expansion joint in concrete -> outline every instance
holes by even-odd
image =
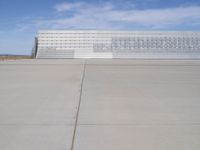
[[[74,148],[74,145],[75,141],[77,128],[78,120],[80,109],[82,96],[83,86],[85,75],[86,65],[86,61],[85,59],[83,66],[82,77],[81,77],[80,92],[79,99],[77,111],[76,115],[74,128],[72,142],[71,146],[71,150],[75,149]]]

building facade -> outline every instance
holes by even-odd
[[[36,58],[190,58],[200,58],[200,32],[189,32],[187,31],[183,32],[177,31],[173,32],[169,31],[125,31],[91,30],[45,30],[43,31],[39,31],[37,39],[35,48],[35,52]]]

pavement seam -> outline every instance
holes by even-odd
[[[37,123],[33,124],[21,123],[20,124],[18,123],[13,124],[15,123],[11,124],[0,124],[0,126],[74,126],[74,124],[50,124],[52,123],[47,124],[43,124]]]
[[[175,126],[179,125],[184,126],[200,126],[200,123],[136,123],[134,124],[135,123],[130,124],[132,123],[128,124],[117,124],[119,123],[113,124],[107,124],[109,123],[105,124],[101,124],[97,123],[95,125],[95,123],[93,124],[79,124],[76,126]]]
[[[82,97],[83,84],[85,76],[86,65],[86,61],[85,59],[83,66],[83,71],[81,81],[80,90],[79,101],[77,110],[75,122],[73,134],[71,146],[71,150],[75,149],[74,148],[74,144],[76,136],[77,127],[79,114],[80,110],[81,101]]]

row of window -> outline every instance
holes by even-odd
[[[172,37],[165,36],[161,37],[150,37],[152,36],[146,37],[147,36],[143,37],[130,36],[126,36],[126,38],[125,38],[122,36],[117,36],[119,37],[113,36],[41,36],[40,35],[39,40],[56,39],[64,39],[66,40],[70,38],[71,39],[91,39],[112,38],[114,40],[120,39],[120,40],[124,39],[125,40],[142,39],[150,39],[148,40],[155,39],[165,39],[163,40],[172,39],[194,39],[192,40],[196,39],[200,39],[197,37],[192,36],[190,37],[174,37],[176,36]]]
[[[63,45],[68,46],[80,46],[91,45],[89,46],[96,45],[101,45],[108,44],[112,46],[132,46],[137,45],[144,46],[142,45],[147,46],[160,46],[158,45],[163,46],[167,45],[176,46],[182,46],[187,45],[195,47],[200,47],[200,43],[198,44],[190,42],[180,43],[174,43],[176,42],[172,43],[168,42],[152,43],[136,42],[138,43],[110,43],[112,44],[108,43],[77,43],[79,44],[75,43],[39,43],[38,46],[50,45],[61,46]]]
[[[83,48],[86,49],[84,48],[93,49],[98,51],[105,50],[114,50],[121,49],[125,50],[128,49],[126,50],[139,49],[184,49],[199,50],[200,48],[200,47],[185,46],[140,46],[136,45],[134,46],[123,46],[111,47],[107,46],[101,47],[97,46],[99,47],[83,46],[58,46],[60,47],[54,46],[42,46],[38,48],[41,49],[50,49],[48,48],[57,49],[64,48],[69,49],[67,48],[79,49]]]
[[[200,41],[129,41],[131,42],[127,41],[114,41],[109,45],[129,45],[127,46],[132,45],[130,46],[139,45],[149,46],[153,45],[152,46],[156,45],[157,47],[157,45],[164,46],[166,45],[179,46],[189,45],[195,47],[199,47],[200,45]],[[70,45],[74,46],[79,45],[98,45],[109,44],[110,42],[97,43],[93,43],[87,42],[89,43],[84,42],[70,43],[47,43],[43,42],[45,43],[41,43],[37,44],[40,46],[47,45],[58,45],[56,46],[64,45],[69,46],[67,45],[71,46]]]
[[[131,41],[113,41],[111,42],[122,43],[162,43],[160,42],[164,43],[162,42],[178,43],[184,43],[188,42],[193,43],[200,43],[200,40],[145,40],[147,41],[143,40],[134,40],[136,41],[132,40],[133,41],[129,40]],[[95,43],[93,42],[97,43],[101,42],[105,43],[109,43],[112,41],[106,40],[100,40],[102,41],[98,40],[100,41],[94,40],[90,41],[90,40],[66,40],[67,41],[59,40],[52,40],[50,41],[39,41],[39,43]]]
[[[77,32],[65,32],[67,33],[63,32],[54,32],[56,33],[50,32],[52,33],[48,32],[44,32],[42,33],[43,32],[39,33],[39,36],[52,35],[111,35],[115,36],[120,35],[131,35],[135,36],[142,35],[151,35],[149,36],[156,35],[182,35],[182,36],[185,35],[198,35],[198,33],[194,32],[186,33],[188,32],[183,33],[185,32],[165,32],[167,33],[163,32],[100,32],[102,33],[98,32],[94,33],[95,32],[84,32],[86,33],[82,32],[83,33],[79,32],[81,33]]]
[[[119,43],[124,42],[135,42],[133,43],[138,42],[150,42],[152,43],[156,42],[154,43],[163,42],[187,42],[200,43],[200,38],[125,38],[127,39],[121,38],[114,38],[110,41]],[[105,39],[64,39],[66,40],[58,39],[39,39],[39,43],[53,43],[60,42],[58,43],[67,42],[72,42],[76,43],[81,42],[108,42],[111,40]]]

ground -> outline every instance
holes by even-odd
[[[0,61],[14,60],[28,59],[32,59],[33,57],[34,56],[22,55],[0,55]]]
[[[200,150],[200,60],[133,60],[85,59],[53,60],[31,60],[26,60],[6,61],[0,62],[0,149],[5,150],[112,150],[183,150]]]

